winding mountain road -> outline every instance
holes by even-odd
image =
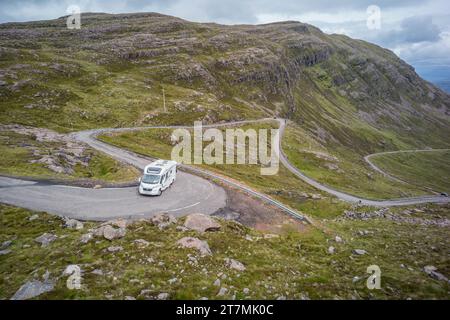
[[[374,157],[385,155],[397,154],[402,153],[412,153],[433,152],[446,151],[450,151],[450,149],[417,149],[415,150],[407,150],[393,151],[377,153],[368,155],[364,157],[365,162],[374,170],[383,175],[391,179],[392,180],[403,183],[410,184],[409,182],[396,177],[384,171],[373,163],[371,160]]]
[[[233,180],[206,170],[184,165],[180,166],[189,172],[179,172],[177,181],[170,190],[166,192],[160,197],[143,197],[138,195],[136,188],[90,189],[56,185],[21,180],[12,178],[0,177],[0,202],[30,209],[44,211],[55,214],[85,220],[105,220],[121,217],[131,218],[152,216],[160,212],[169,212],[177,216],[181,216],[194,212],[211,214],[226,206],[226,194],[224,189],[200,176],[207,177],[241,190],[272,205],[276,206],[292,216],[304,220],[309,219],[278,201]],[[332,195],[341,200],[376,207],[386,207],[410,205],[426,203],[447,203],[450,199],[445,197],[431,196],[385,200],[375,200],[365,199],[344,193],[325,185],[307,176],[289,162],[282,149],[281,142],[286,126],[286,120],[282,119],[264,118],[266,119],[242,121],[202,126],[206,128],[211,128],[271,121],[278,121],[280,128],[280,162],[291,172],[305,182],[317,189]],[[166,129],[191,128],[187,126],[156,126],[154,127],[144,127],[88,130],[71,134],[73,138],[90,146],[120,161],[142,169],[153,159],[107,144],[96,139],[98,135],[110,132],[118,132],[135,131],[147,129]]]
[[[390,207],[430,203],[446,203],[450,202],[450,198],[446,197],[432,195],[428,196],[424,196],[407,198],[383,200],[374,200],[366,199],[345,193],[323,184],[307,176],[289,162],[280,145],[281,154],[280,155],[280,162],[290,171],[302,180],[315,188],[332,195],[343,201],[357,203],[364,205],[378,207]],[[286,121],[282,119],[278,119],[280,124],[280,137],[282,137],[284,133],[286,125]],[[281,145],[281,138],[280,143]]]

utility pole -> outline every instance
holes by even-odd
[[[163,104],[164,112],[167,112],[166,107],[165,92],[164,88],[162,89],[163,97]]]

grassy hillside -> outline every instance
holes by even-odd
[[[415,185],[427,187],[437,192],[450,192],[450,151],[428,151],[426,152],[404,153],[389,154],[379,155],[371,158],[371,161],[384,171],[391,175]]]
[[[388,199],[417,196],[429,193],[421,187],[421,184],[413,185],[401,183],[386,177],[372,169],[364,160],[363,156],[354,152],[348,147],[330,147],[326,148],[315,140],[310,138],[299,125],[291,125],[287,129],[282,143],[284,151],[290,162],[309,176],[324,184],[345,192],[351,194],[371,199]]]

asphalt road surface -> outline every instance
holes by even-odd
[[[103,189],[94,189],[48,184],[0,177],[0,201],[3,203],[74,218],[82,220],[97,220],[102,221],[120,217],[127,218],[138,218],[149,217],[162,212],[167,212],[179,217],[191,213],[198,213],[211,214],[225,206],[226,195],[224,190],[204,179],[184,173],[179,173],[178,178],[174,185],[159,197],[147,197],[138,195],[136,187]]]
[[[137,187],[124,188],[94,189],[57,185],[0,177],[0,202],[25,208],[83,220],[108,220],[121,217],[126,218],[138,218],[149,217],[162,212],[167,212],[179,217],[187,214],[194,213],[212,214],[226,205],[226,193],[224,189],[203,178],[187,173],[179,171],[176,182],[159,197],[150,197],[138,195]],[[82,131],[73,135],[78,140],[84,142],[122,162],[127,163],[143,170],[153,159],[142,157],[133,153],[117,148],[96,140],[95,136],[105,130]]]
[[[161,212],[168,212],[176,216],[181,216],[191,213],[198,213],[211,214],[226,206],[226,192],[220,187],[201,177],[185,172],[179,172],[176,183],[160,197],[145,197],[138,195],[136,187],[130,188],[102,189],[90,189],[41,183],[3,177],[0,177],[0,202],[26,208],[84,220],[107,220],[120,217],[130,218],[149,217]],[[366,199],[347,194],[325,185],[307,176],[289,162],[280,145],[281,154],[280,161],[287,169],[304,181],[317,189],[332,195],[343,201],[378,207],[385,207],[411,205],[426,203],[448,203],[450,199],[445,197],[434,195],[410,198],[383,200],[374,200]],[[101,129],[85,131],[72,134],[74,138],[120,161],[134,166],[143,169],[152,159],[112,146],[97,140],[96,136],[102,133],[118,131],[133,131],[152,128],[151,126],[142,128]],[[220,176],[206,170],[182,166],[197,174],[205,175],[242,190],[253,196],[277,206],[286,212],[300,219],[306,218],[290,208],[275,200],[244,185],[239,184],[223,176]],[[262,119],[204,126],[205,127],[216,127],[268,121],[273,119]],[[285,119],[276,119],[280,125],[280,144],[286,125]],[[181,128],[178,126],[160,126],[155,128]]]

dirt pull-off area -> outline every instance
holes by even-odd
[[[280,209],[268,204],[262,202],[242,192],[228,187],[224,187],[227,194],[227,206],[214,215],[227,219],[236,221],[248,227],[256,229],[264,232],[280,234],[290,230],[299,231],[305,231],[310,227],[305,221],[301,221],[290,216]]]

